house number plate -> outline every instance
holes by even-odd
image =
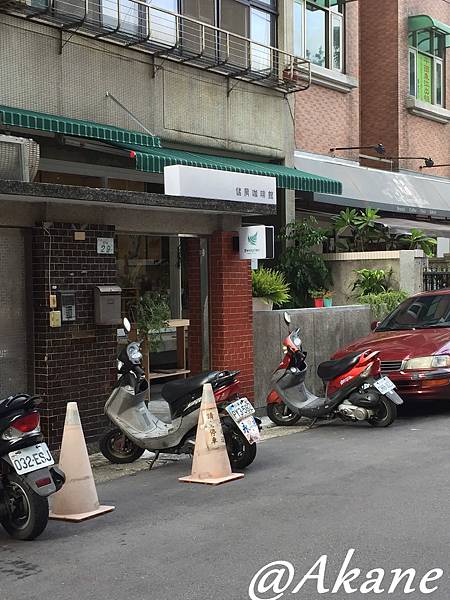
[[[114,238],[97,238],[97,253],[100,254],[114,254]]]

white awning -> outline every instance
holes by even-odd
[[[382,218],[378,220],[378,222],[388,228],[392,233],[399,234],[410,234],[412,229],[419,230],[428,235],[434,237],[450,238],[450,220],[448,225],[444,223],[437,223],[396,218]]]
[[[393,172],[364,167],[354,162],[323,156],[313,155],[297,151],[294,154],[294,163],[296,168],[309,173],[326,177],[340,181],[343,187],[342,196],[323,194],[314,194],[314,200],[331,204],[361,208],[370,207],[385,211],[442,217],[450,217],[450,180],[426,175]]]

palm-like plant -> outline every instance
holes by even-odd
[[[427,257],[433,256],[437,243],[436,239],[430,237],[425,234],[421,231],[413,228],[408,236],[402,238],[402,241],[406,243],[409,249],[422,249]]]

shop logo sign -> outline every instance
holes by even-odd
[[[258,231],[252,235],[249,235],[248,238],[248,243],[253,246],[257,246]]]

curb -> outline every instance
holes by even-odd
[[[101,483],[137,474],[136,473],[149,469],[149,462],[153,455],[153,453],[146,451],[141,458],[130,464],[111,464],[100,452],[90,455],[90,461],[96,483]],[[308,427],[304,425],[302,426],[281,427],[276,425],[266,416],[261,418],[262,422],[262,438],[261,443],[274,438],[287,436],[305,431]],[[169,463],[191,460],[185,455],[167,454],[162,453],[151,470],[162,468]]]

